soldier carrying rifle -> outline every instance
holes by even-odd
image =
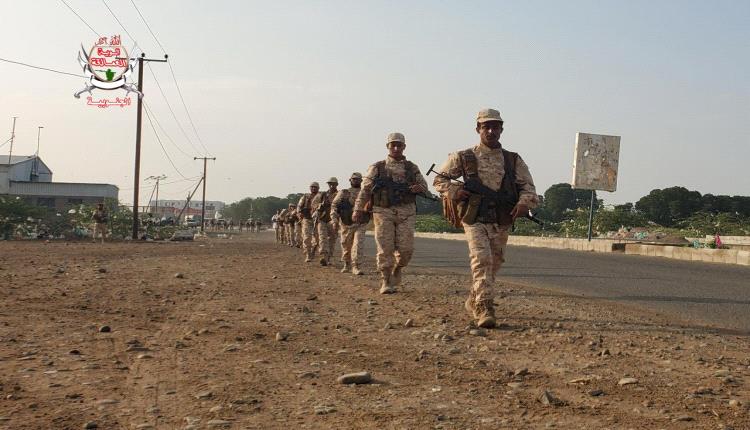
[[[469,297],[464,306],[480,327],[491,328],[496,324],[494,305],[494,280],[503,262],[510,228],[516,218],[529,217],[529,210],[538,204],[538,196],[528,167],[517,153],[507,151],[499,141],[504,123],[499,111],[492,109],[482,109],[476,118],[476,129],[481,143],[468,149],[450,154],[448,159],[441,167],[432,185],[442,194],[446,217],[456,226],[463,226],[468,243],[473,281]],[[463,176],[463,183],[451,182]]]

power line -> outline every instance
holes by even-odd
[[[101,35],[97,32],[76,12],[75,11],[65,0],[59,0],[75,15],[93,32],[98,36],[101,37]]]
[[[165,49],[156,36],[136,5],[134,1],[135,0],[131,0],[131,2],[133,6],[148,30],[156,42],[162,50],[163,54],[167,55],[166,54],[166,50]]]
[[[198,133],[194,123],[188,109],[181,91],[178,83],[173,69],[170,61],[168,64],[171,73],[181,101],[186,113],[193,130],[199,142],[208,155],[209,152],[203,143]]]
[[[48,71],[60,74],[73,76],[82,78],[86,78],[85,76],[57,70],[33,65],[17,61],[15,61],[3,58],[0,58],[0,61],[24,66],[32,68],[41,70]]]
[[[150,115],[148,110],[146,110],[145,113],[154,134],[164,154],[176,172],[183,178],[188,178],[177,168],[165,149],[163,144],[157,133]]]
[[[185,131],[177,117],[162,87],[159,82],[159,81],[150,65],[147,62],[147,66],[159,90],[162,95],[173,118],[174,119],[183,135],[193,148],[199,153],[201,152],[199,148],[194,144]],[[169,62],[166,63],[169,64]]]
[[[159,128],[162,132],[177,150],[187,157],[193,157],[185,152],[181,147],[177,145],[171,137],[162,126],[158,120],[152,109],[149,108],[148,104],[144,101],[144,107],[148,110]]]
[[[112,10],[106,2],[106,0],[102,0],[102,2],[110,13],[114,18],[120,26],[122,29],[134,43],[134,45],[133,52],[137,46],[138,48],[139,46],[136,40],[128,31],[124,26],[117,16]]]

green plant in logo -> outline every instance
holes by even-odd
[[[105,73],[106,75],[107,81],[112,81],[115,75],[115,72],[111,69],[107,69]]]

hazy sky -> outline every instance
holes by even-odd
[[[407,156],[426,171],[433,162],[440,164],[449,153],[477,143],[474,120],[480,107],[500,108],[505,120],[504,147],[519,152],[529,164],[540,194],[552,184],[571,180],[575,132],[622,135],[617,193],[600,192],[608,203],[633,201],[655,188],[680,185],[706,193],[750,195],[750,1],[369,1],[135,1],[169,55],[179,84],[203,143],[217,160],[209,163],[207,199],[231,202],[247,196],[283,195],[305,191],[310,181],[336,176],[341,180],[385,156],[384,137],[391,131],[402,131],[407,137]],[[42,125],[41,155],[53,171],[55,181],[107,182],[119,185],[121,202],[132,202],[136,107],[96,109],[71,96],[85,84],[83,78],[55,74],[0,62],[0,144],[10,136],[11,116],[18,116],[14,154],[32,154],[36,149],[37,126]],[[81,43],[89,48],[97,37],[59,0],[0,0],[0,57],[79,74],[76,57]],[[193,142],[191,146],[172,117],[149,69],[145,68],[145,99],[182,153],[162,135],[165,147],[184,177],[200,175],[201,162],[191,160],[200,147],[185,114],[167,65],[153,62],[152,67],[180,123]],[[144,124],[141,176],[167,174],[161,197],[182,199],[192,185],[178,174],[164,156],[146,120]],[[103,35],[120,34],[128,48],[133,44],[100,0],[65,0],[91,27]],[[150,58],[164,56],[128,0],[106,1]],[[148,199],[150,185],[141,189],[142,204]],[[122,95],[95,91],[94,97]]]

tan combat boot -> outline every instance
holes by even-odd
[[[474,315],[478,327],[487,328],[494,328],[496,324],[496,320],[495,315],[493,301],[491,300],[482,300],[477,302],[474,307]]]
[[[359,276],[363,275],[364,273],[358,266],[356,264],[352,266],[352,274]]]
[[[327,266],[328,264],[328,263],[327,259],[323,256],[322,256],[319,261],[320,265],[323,266]]]
[[[396,292],[395,288],[391,284],[391,272],[381,272],[381,286],[379,290],[380,294],[392,294]]]
[[[399,266],[396,266],[393,270],[391,278],[391,285],[395,286],[399,286],[401,285],[402,275],[402,271],[403,267]]]

